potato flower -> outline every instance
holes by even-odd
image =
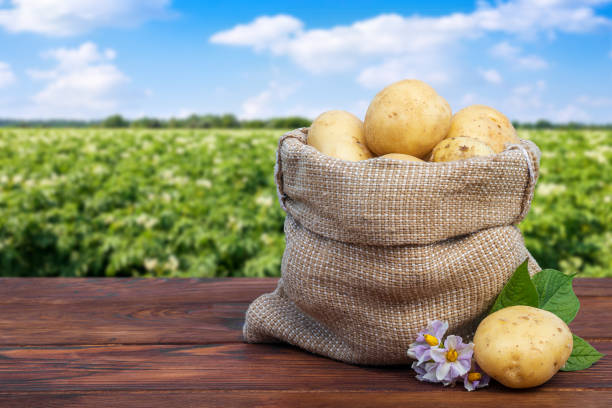
[[[472,391],[478,388],[481,388],[489,385],[490,378],[478,365],[475,360],[472,360],[472,366],[470,370],[463,376],[463,380],[464,386],[468,391]]]
[[[446,338],[443,348],[432,348],[430,352],[432,360],[437,364],[435,375],[437,379],[445,385],[453,384],[457,380],[465,375],[470,370],[473,353],[473,343],[464,344],[460,336],[451,335]]]
[[[411,343],[407,352],[408,356],[416,360],[419,365],[427,361],[432,359],[430,352],[432,348],[435,348],[440,346],[443,337],[449,326],[447,321],[433,320],[425,330],[420,331],[417,335],[416,342]]]

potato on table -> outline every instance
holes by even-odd
[[[507,117],[500,112],[490,107],[483,105],[471,105],[459,111],[453,116],[447,138],[467,136],[479,140],[489,145],[497,154],[503,151],[505,143],[519,143],[520,141],[517,136],[516,131]]]
[[[449,130],[451,117],[451,108],[445,99],[437,94],[435,90],[425,83],[417,80],[403,80],[390,85],[378,93],[369,105],[364,122],[365,135],[368,148],[377,155],[384,155],[390,153],[402,153],[420,158],[424,158],[438,142],[444,138]]]
[[[307,139],[307,144],[313,147],[323,154],[340,159],[351,161],[357,161],[375,157],[366,146],[362,121],[351,113],[340,110],[332,110],[323,113],[316,118],[310,127]]]
[[[453,138],[448,138],[443,140],[433,149],[430,161],[435,162],[445,162],[471,158],[477,156],[486,156],[496,154],[491,147],[479,140],[468,137],[455,137]]]
[[[552,313],[544,310],[527,306],[512,306],[498,311],[486,317],[477,328],[473,341],[474,345],[474,357],[480,367],[493,378],[505,385],[512,388],[525,388],[538,386],[549,380],[566,362],[572,352],[573,344],[573,338],[569,328],[561,319]]]

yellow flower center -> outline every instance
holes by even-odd
[[[431,346],[434,346],[439,344],[439,340],[434,336],[427,334],[424,335],[425,341],[426,343]]]
[[[446,353],[446,357],[447,361],[451,362],[455,362],[457,360],[458,356],[458,354],[456,350],[454,349],[448,349],[450,350]]]
[[[468,375],[468,380],[471,382],[477,381],[481,379],[482,377],[482,375],[480,373],[476,372],[470,372]]]

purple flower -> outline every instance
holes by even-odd
[[[430,352],[431,358],[436,364],[436,379],[446,385],[452,384],[458,379],[464,376],[470,370],[473,351],[473,343],[464,344],[459,336],[452,335],[447,337],[444,343],[444,348],[432,348]]]
[[[417,373],[416,378],[421,381],[433,382],[434,383],[438,382],[435,375],[436,364],[432,362],[428,362],[423,364],[418,364],[417,362],[413,362],[412,365],[413,370]]]
[[[475,360],[473,360],[471,369],[463,377],[464,387],[469,391],[488,386],[490,378],[478,365]]]
[[[411,344],[407,352],[408,356],[417,360],[417,364],[421,364],[432,359],[431,354],[431,349],[439,346],[446,331],[449,325],[447,321],[433,320],[425,330],[420,331],[417,335],[416,342]]]

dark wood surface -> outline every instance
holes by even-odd
[[[311,354],[287,345],[251,345],[242,342],[241,331],[245,310],[254,298],[275,288],[277,279],[245,279],[214,280],[110,279],[0,279],[0,407],[39,407],[126,406],[150,407],[317,406],[386,406],[445,407],[467,406],[542,407],[612,407],[612,279],[576,279],[574,285],[582,307],[571,327],[573,332],[588,340],[606,356],[589,370],[559,374],[539,388],[519,391],[492,384],[489,388],[469,393],[458,387],[453,389],[417,381],[408,367],[377,368],[349,365]]]

